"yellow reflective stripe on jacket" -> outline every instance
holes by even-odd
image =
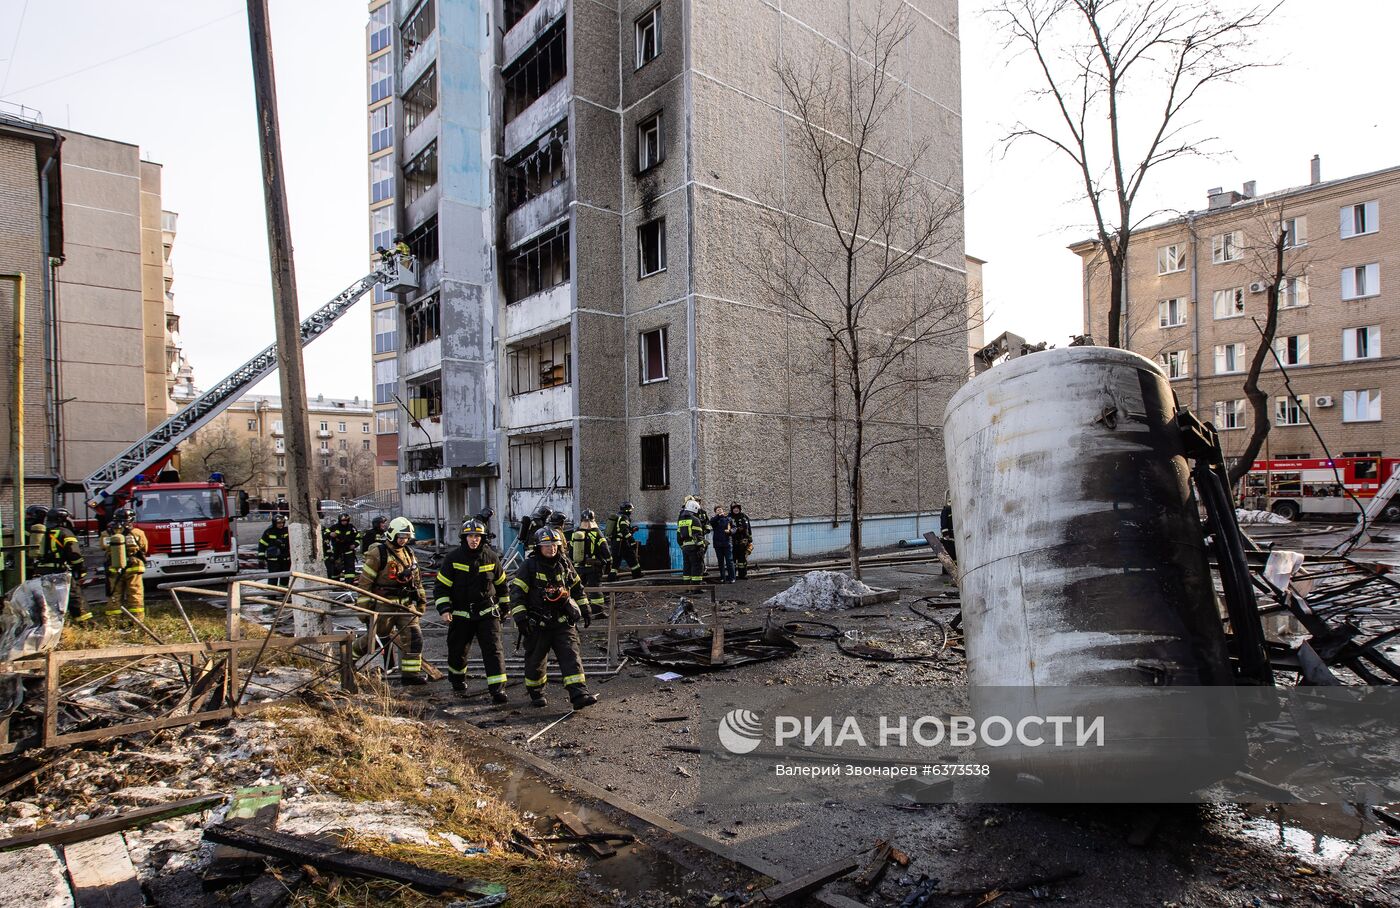
[[[527,582],[518,577],[517,577],[510,580],[511,585],[515,586],[524,591],[528,592],[529,586]]]
[[[436,580],[438,583],[451,587],[453,583],[444,573],[440,572],[436,575]]]
[[[450,566],[464,572],[470,572],[472,569],[471,565],[458,562],[453,562]]]
[[[497,565],[493,562],[488,564],[483,564],[478,567],[478,572],[488,573],[494,571]]]

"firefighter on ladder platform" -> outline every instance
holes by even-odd
[[[532,705],[539,708],[547,705],[544,689],[547,681],[546,664],[551,650],[558,662],[563,684],[576,711],[597,702],[596,697],[587,690],[576,624],[591,625],[591,616],[577,604],[586,595],[578,573],[562,554],[564,538],[546,526],[537,531],[532,554],[526,559],[511,582],[512,617],[516,623],[525,650],[524,677]]]
[[[499,601],[508,599],[507,579],[500,555],[485,541],[486,525],[478,518],[468,518],[463,524],[460,546],[445,556],[435,581],[434,603],[448,628],[448,675],[453,691],[460,696],[466,694],[467,654],[473,639],[479,643],[489,693],[494,703],[503,704],[508,700],[504,690],[507,679],[502,641]]]
[[[49,509],[44,518],[44,534],[34,564],[36,576],[66,573],[71,575],[67,615],[70,620],[77,622],[87,621],[92,617],[84,601],[82,593],[82,583],[86,576],[86,566],[73,526],[70,512],[64,507]]]
[[[634,508],[630,501],[623,501],[619,507],[617,514],[610,518],[608,532],[610,547],[614,560],[610,570],[608,579],[612,581],[617,579],[617,569],[625,562],[629,565],[633,579],[642,577],[643,570],[640,564],[640,545],[634,536],[635,530],[631,517]]]
[[[395,602],[400,614],[385,615],[377,619],[367,635],[356,642],[352,652],[357,658],[370,651],[375,640],[392,638],[400,649],[400,678],[404,685],[426,684],[422,671],[423,638],[420,621],[426,598],[419,566],[410,544],[414,536],[413,524],[406,518],[397,516],[388,526],[389,540],[375,545],[367,551],[355,586]],[[364,609],[379,610],[383,606],[368,597],[361,597],[358,603]]]
[[[605,598],[599,586],[605,574],[615,577],[615,572],[612,567],[612,553],[605,537],[598,527],[595,511],[585,509],[580,516],[579,526],[572,534],[570,555],[585,587],[588,607],[593,618],[604,617],[606,613],[604,607]]]
[[[134,526],[134,511],[123,506],[114,512],[103,542],[107,555],[106,573],[109,597],[105,611],[107,619],[115,619],[121,616],[123,607],[138,619],[145,619],[143,577],[149,550],[149,541],[142,530]]]

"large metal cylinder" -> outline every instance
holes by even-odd
[[[976,705],[979,688],[1022,691],[1097,688],[1122,689],[1231,684],[1228,657],[1177,420],[1177,406],[1170,383],[1154,362],[1116,348],[1074,347],[1035,353],[1000,364],[965,384],[948,403],[944,428],[959,566],[969,676]],[[1147,767],[1161,756],[1144,742],[1140,748],[1103,753],[1116,773],[1124,771],[1124,758]],[[1201,729],[1153,727],[1134,730],[1140,738],[1173,739],[1189,748]],[[1005,752],[1032,765],[1049,766],[1042,755]],[[1092,762],[1074,764],[1074,772],[1094,771]],[[1171,759],[1189,759],[1193,753],[1176,752]]]

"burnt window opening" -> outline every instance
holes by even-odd
[[[438,219],[435,214],[409,234],[405,240],[410,249],[411,254],[417,259],[421,267],[425,267],[436,262],[439,257],[438,230]]]
[[[640,122],[637,128],[637,173],[643,173],[664,161],[662,113],[658,112],[652,116]]]
[[[568,282],[570,278],[569,226],[564,222],[510,252],[505,278],[507,303],[512,303]]]
[[[436,378],[428,381],[408,386],[408,397],[407,404],[410,415],[419,420],[441,416],[442,409],[441,378]]]
[[[572,447],[569,436],[551,438],[511,439],[508,448],[511,486],[513,490],[542,490],[553,486],[557,488],[573,488]]]
[[[568,124],[566,120],[556,125],[529,147],[506,163],[506,180],[507,210],[510,211],[543,194],[567,179]]]
[[[510,396],[518,395],[569,384],[571,380],[571,359],[570,336],[566,333],[510,348],[507,353],[507,367]]]
[[[642,436],[640,440],[641,456],[641,488],[645,490],[658,489],[667,489],[669,485],[669,434],[664,434]]]
[[[665,218],[661,218],[639,225],[638,231],[639,279],[664,271],[667,265]]]
[[[516,24],[536,5],[537,0],[504,0],[503,7],[503,16],[505,20],[505,30],[509,31]]]
[[[433,295],[413,303],[405,307],[404,314],[407,348],[411,349],[437,339],[440,335],[440,304],[438,294]]]
[[[425,0],[411,16],[401,31],[401,64],[406,65],[417,53],[427,41],[435,29],[435,6],[433,0]]]
[[[427,448],[405,451],[407,472],[417,472],[441,468],[443,462],[441,446],[434,446]]]
[[[435,139],[403,166],[406,204],[411,204],[436,186],[438,181],[438,165],[437,142]]]
[[[545,32],[536,43],[503,72],[505,90],[503,112],[505,120],[509,122],[525,110],[552,87],[563,79],[567,73],[567,63],[564,24],[562,20]]]
[[[438,92],[436,66],[435,62],[430,64],[424,73],[402,96],[405,133],[410,133],[438,107]]]

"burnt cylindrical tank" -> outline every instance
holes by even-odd
[[[968,670],[977,712],[1051,703],[1053,692],[1083,706],[1086,691],[1098,691],[1119,716],[1114,743],[1090,756],[1011,746],[995,757],[1011,769],[1063,782],[1108,770],[1124,778],[1150,772],[1162,761],[1179,762],[1219,755],[1215,731],[1181,715],[1168,720],[1131,706],[1136,690],[1232,684],[1223,630],[1178,423],[1176,398],[1163,371],[1146,358],[1117,348],[1073,347],[1030,354],[997,366],[972,379],[952,397],[945,413],[944,432],[959,565]]]

